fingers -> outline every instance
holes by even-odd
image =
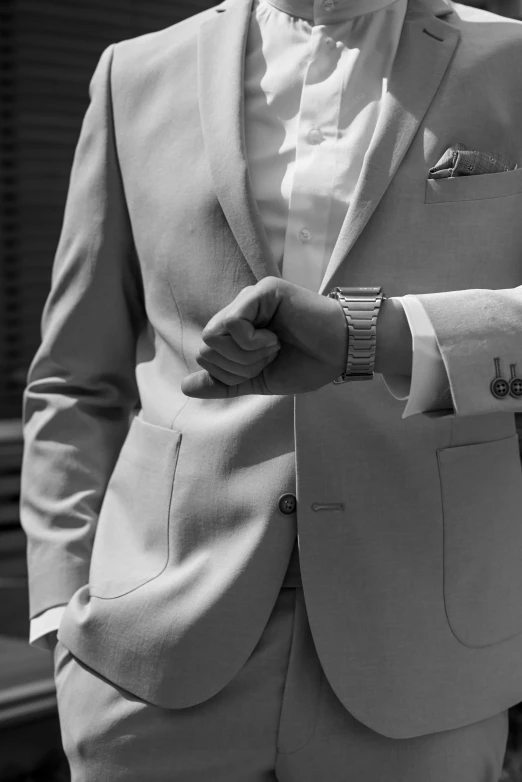
[[[276,335],[268,329],[257,329],[246,319],[227,317],[220,326],[217,322],[213,327],[210,321],[202,332],[202,339],[204,343],[234,360],[238,360],[238,356],[242,353],[251,353],[280,345]]]
[[[202,335],[203,341],[211,347],[216,348],[215,340],[225,336],[231,336],[234,342],[244,351],[251,351],[277,344],[278,340],[274,333],[264,328],[257,328],[254,324],[268,323],[271,319],[273,307],[272,296],[267,296],[260,286],[247,286],[236,296],[235,300],[222,310],[214,315],[204,328]],[[227,356],[235,360],[233,356]]]
[[[202,370],[191,374],[183,379],[181,385],[181,389],[184,394],[189,397],[206,399],[219,398],[232,398],[236,396],[240,386],[236,385],[228,385],[214,378],[206,371]]]
[[[263,395],[271,395],[272,393],[268,387],[262,374],[253,380],[249,380],[237,385],[229,385],[224,383],[208,374],[208,372],[202,371],[194,373],[184,378],[181,385],[181,389],[184,394],[189,397],[205,399],[234,398],[238,396],[254,394]]]
[[[224,319],[224,325],[236,344],[245,351],[250,351],[267,347],[272,347],[278,344],[278,340],[275,334],[267,329],[256,329],[254,325],[246,319],[230,316]]]
[[[272,354],[275,349],[279,349],[279,344],[276,336],[269,332],[271,343],[273,344],[269,345],[259,342],[259,346],[250,343],[250,348],[244,348],[237,344],[233,336],[228,334],[204,336],[203,340],[205,344],[199,349],[199,355],[207,361],[213,361],[216,356],[219,355],[237,364],[250,365],[260,361],[267,356]],[[268,342],[268,338],[263,336],[264,343]]]
[[[251,379],[257,377],[263,370],[275,357],[278,351],[271,350],[270,354],[259,360],[248,364],[234,362],[219,354],[207,348],[205,351],[201,350],[198,358],[196,358],[197,363],[209,372],[209,374],[225,383],[232,384],[242,383],[247,379]]]
[[[264,369],[275,357],[281,347],[276,335],[267,328],[257,328],[254,324],[259,316],[264,301],[261,289],[256,290],[253,285],[244,289],[229,306],[215,315],[207,324],[202,333],[202,340],[204,344],[200,349],[196,360],[213,378],[230,385],[237,385],[260,376]],[[264,306],[267,311],[259,318],[258,323],[268,323],[271,317],[270,296]]]

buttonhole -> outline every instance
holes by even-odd
[[[427,30],[425,27],[422,31],[426,34],[430,37],[431,37],[440,42],[444,42],[444,38],[441,38]]]

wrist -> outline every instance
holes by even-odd
[[[377,335],[376,344],[375,372],[383,374],[410,376],[412,371],[413,350],[411,330],[403,307],[399,299],[390,298],[382,302],[376,328]]]

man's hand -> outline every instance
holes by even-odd
[[[189,397],[208,398],[230,398],[242,395],[284,395],[304,393],[316,390],[333,381],[345,368],[348,337],[345,316],[337,301],[276,277],[266,277],[255,285],[244,288],[230,304],[215,315],[204,328],[197,362],[203,369],[184,378],[181,385],[182,392]]]

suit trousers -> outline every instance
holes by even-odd
[[[218,694],[195,706],[177,710],[155,707],[118,687],[76,659],[60,641],[55,649],[55,677],[63,746],[71,767],[71,782],[298,782],[477,782],[499,782],[508,736],[508,712],[458,729],[407,739],[392,739],[380,735],[355,719],[337,699],[323,672],[312,640],[302,588],[281,588],[273,610],[255,650],[234,678]]]

